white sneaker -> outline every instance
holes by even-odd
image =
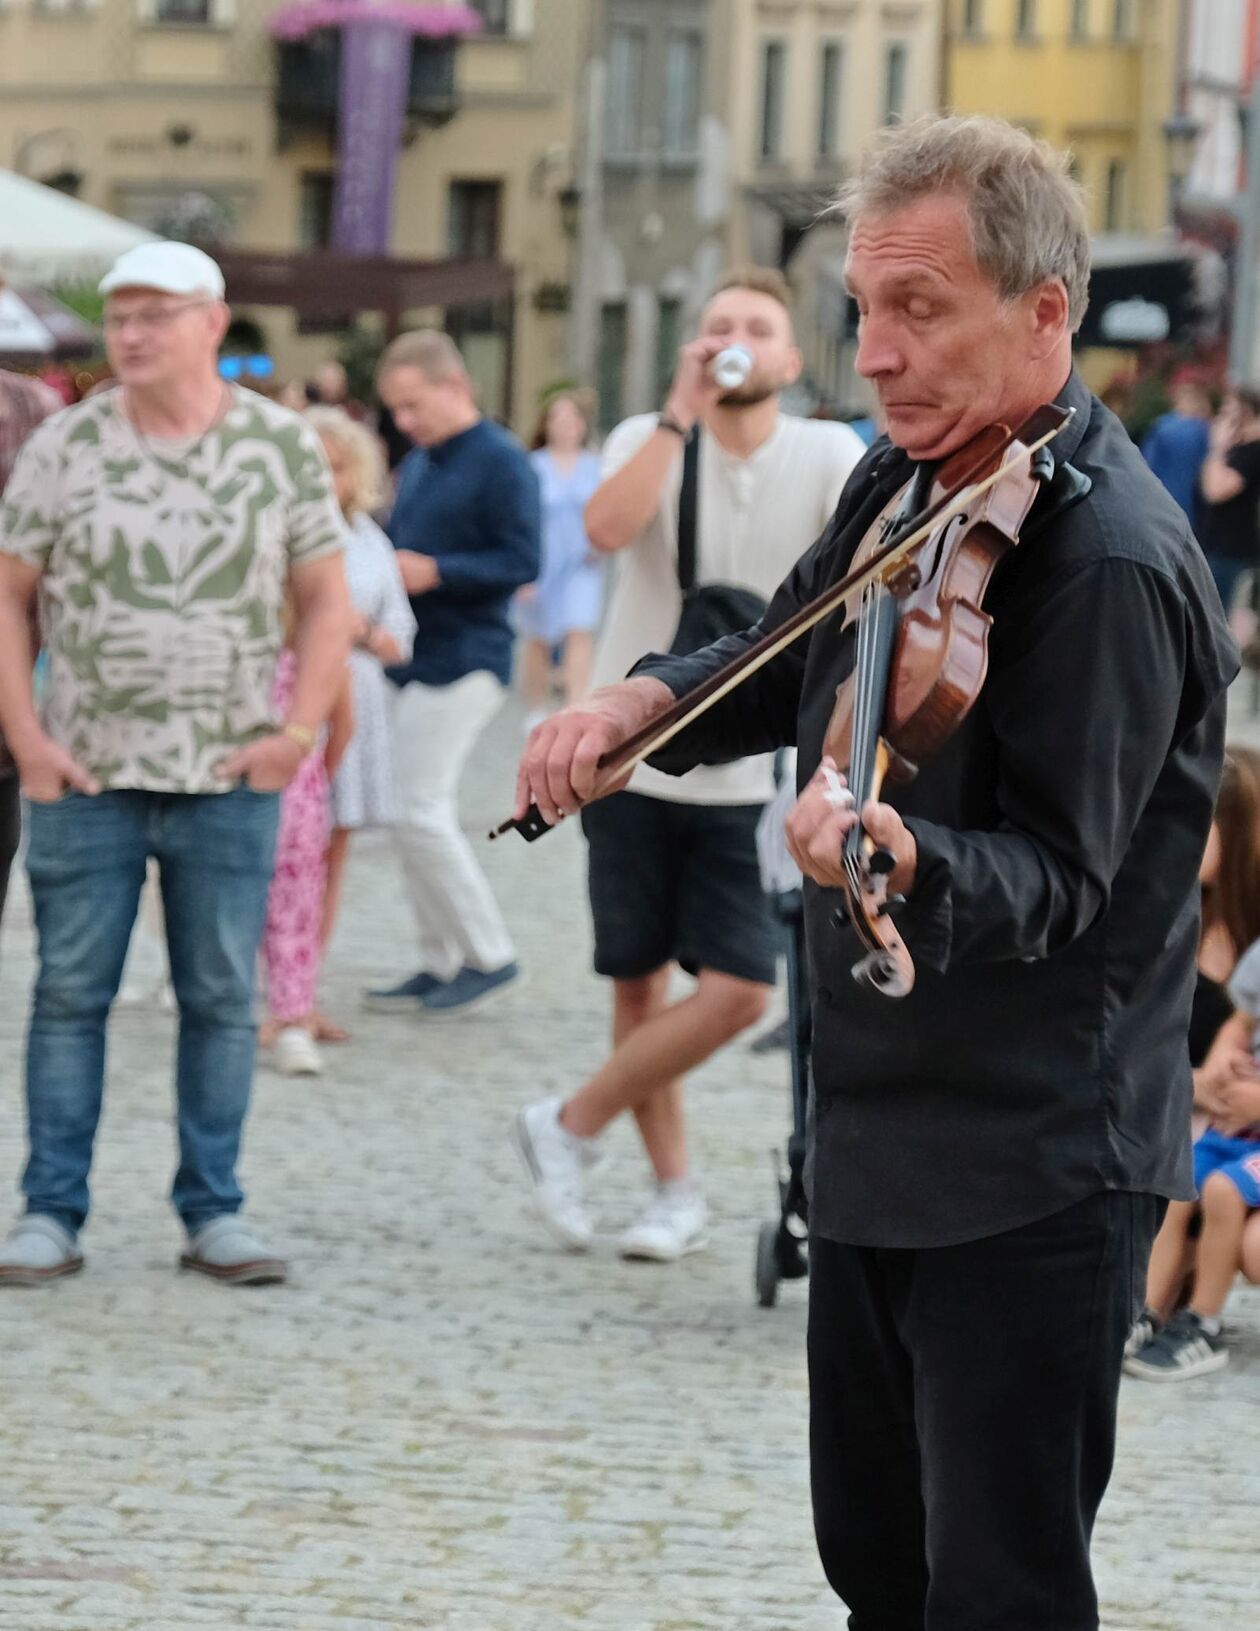
[[[35,1287],[82,1269],[84,1261],[74,1237],[52,1218],[38,1214],[28,1214],[19,1219],[0,1248],[0,1286]]]
[[[261,1241],[238,1213],[214,1217],[192,1235],[179,1261],[182,1268],[198,1272],[227,1284],[254,1285],[283,1283],[287,1277],[287,1265],[284,1259]]]
[[[124,1008],[146,1008],[168,1013],[176,1011],[175,995],[169,978],[164,975],[156,981],[145,982],[129,979],[121,987],[115,999],[116,1006]]]
[[[670,1262],[707,1247],[707,1208],[702,1191],[688,1180],[660,1185],[649,1200],[640,1218],[623,1233],[617,1245],[623,1258]]]
[[[563,1244],[576,1251],[587,1251],[594,1240],[594,1227],[585,1199],[585,1177],[600,1163],[601,1153],[596,1139],[578,1138],[561,1127],[559,1117],[563,1102],[558,1095],[530,1104],[517,1113],[511,1132],[512,1141],[532,1182],[535,1202],[543,1221]]]
[[[318,1076],[322,1074],[322,1060],[318,1046],[308,1030],[292,1025],[281,1030],[276,1039],[274,1051],[274,1067],[280,1074],[288,1076]]]

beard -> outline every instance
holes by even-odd
[[[767,380],[753,375],[740,386],[733,390],[725,392],[718,398],[717,405],[724,408],[745,408],[755,406],[776,395],[779,387]]]

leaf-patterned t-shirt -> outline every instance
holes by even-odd
[[[319,437],[300,416],[244,388],[232,388],[230,405],[206,437],[179,443],[141,437],[122,411],[121,391],[103,393],[48,419],[23,447],[0,506],[0,550],[41,569],[40,612],[50,671],[43,705],[45,730],[106,787],[199,794],[226,790],[215,768],[226,752],[276,728],[269,695],[283,635],[283,605],[290,566],[342,549],[345,531]]]

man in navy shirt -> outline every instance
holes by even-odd
[[[386,349],[378,368],[378,391],[395,422],[418,446],[403,463],[389,530],[418,626],[412,661],[390,673],[399,690],[395,718],[395,755],[403,817],[395,835],[415,915],[420,951],[420,969],[397,986],[367,993],[370,1005],[441,1015],[465,1011],[508,987],[519,973],[512,942],[492,892],[461,830],[456,800],[459,778],[476,742],[500,706],[511,675],[512,636],[507,610],[513,593],[539,573],[540,502],[536,478],[525,451],[511,435],[481,417],[460,353],[447,335],[427,329],[401,336]]]

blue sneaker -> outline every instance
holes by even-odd
[[[366,1009],[382,1012],[415,1011],[425,997],[443,985],[436,975],[422,971],[392,988],[371,989],[364,993],[363,1004]]]
[[[492,972],[485,972],[469,967],[463,968],[452,980],[433,989],[421,999],[420,1008],[425,1017],[455,1017],[473,1009],[508,987],[520,977],[519,965],[514,961]]]

